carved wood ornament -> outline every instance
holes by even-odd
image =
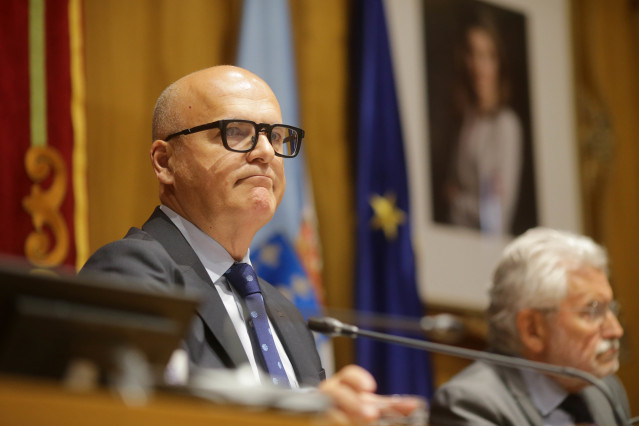
[[[66,223],[60,211],[60,207],[66,194],[67,182],[67,176],[63,158],[57,150],[49,146],[42,147],[34,146],[29,149],[25,156],[25,166],[28,176],[34,183],[31,188],[31,194],[23,199],[23,207],[31,216],[35,230],[28,235],[25,244],[25,254],[29,261],[39,267],[54,267],[60,265],[68,255],[69,249],[69,235]],[[51,184],[47,189],[40,186],[48,177],[51,177]]]

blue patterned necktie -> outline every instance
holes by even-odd
[[[251,317],[252,327],[249,327],[253,332],[260,349],[255,355],[262,357],[274,384],[282,386],[291,387],[288,379],[274,341],[265,308],[264,302],[255,271],[249,264],[243,263],[234,263],[225,274],[228,280],[238,293],[244,300],[249,313]]]

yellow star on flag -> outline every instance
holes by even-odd
[[[369,202],[374,211],[374,215],[371,221],[371,224],[374,229],[381,229],[384,233],[387,240],[394,240],[397,236],[397,232],[398,226],[404,223],[405,219],[405,215],[403,211],[396,207],[396,194],[388,193],[383,197],[376,194],[371,197]]]

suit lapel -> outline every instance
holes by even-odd
[[[498,368],[499,374],[517,403],[521,409],[522,412],[527,419],[530,425],[543,425],[543,419],[526,390],[526,386],[520,373],[518,370],[510,368]]]
[[[534,404],[526,390],[526,387],[520,373],[515,369],[501,368],[500,374],[512,394],[530,422],[531,425],[543,425],[543,419]],[[611,424],[616,424],[616,419],[609,402],[601,392],[593,386],[589,386],[581,392],[586,403],[596,424],[606,425]]]
[[[581,394],[585,401],[596,424],[606,425],[611,424],[616,424],[616,419],[609,402],[600,391],[593,386],[589,386],[582,391]]]
[[[230,359],[234,361],[236,366],[248,363],[248,359],[230,318],[217,291],[206,270],[192,248],[178,229],[160,209],[156,208],[149,220],[143,225],[142,229],[151,235],[160,243],[179,266],[185,278],[185,291],[189,294],[196,294],[201,298],[201,303],[197,310],[199,316],[227,352]]]

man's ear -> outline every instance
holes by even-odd
[[[173,147],[165,141],[161,140],[155,140],[152,144],[150,152],[152,165],[156,174],[158,181],[163,184],[173,184],[173,171],[170,165],[170,159],[173,152]]]
[[[532,309],[523,309],[518,314],[516,320],[517,327],[524,351],[531,354],[540,354],[546,349],[547,325],[542,312]]]

